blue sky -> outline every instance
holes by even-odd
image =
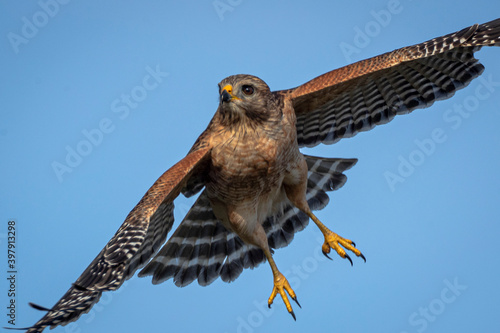
[[[217,83],[226,76],[239,73],[257,74],[274,90],[293,87],[327,71],[404,46],[420,42],[498,17],[500,3],[485,0],[469,1],[315,1],[116,1],[98,2],[41,0],[24,2],[4,1],[0,2],[0,56],[3,64],[0,77],[0,98],[3,106],[0,116],[0,246],[6,248],[7,221],[15,219],[17,231],[17,328],[33,324],[43,314],[28,307],[30,301],[49,307],[59,299],[111,237],[148,188],[169,167],[185,155],[218,106]],[[169,281],[153,287],[149,278],[132,278],[117,292],[105,294],[92,312],[73,324],[53,332],[146,332],[155,331],[216,332],[326,331],[373,332],[452,332],[489,331],[500,326],[499,258],[500,166],[498,121],[500,114],[500,49],[487,48],[476,54],[486,68],[484,75],[452,98],[336,144],[304,150],[306,154],[360,159],[357,165],[347,172],[348,183],[332,195],[330,205],[316,215],[336,232],[355,241],[368,260],[355,260],[354,267],[339,258],[330,263],[319,254],[321,232],[313,225],[298,234],[290,246],[275,253],[276,264],[294,283],[302,308],[295,307],[297,323],[290,316],[279,298],[270,311],[264,304],[272,289],[272,277],[268,264],[244,272],[233,284],[217,281],[207,288],[194,284],[179,289]],[[177,200],[175,218],[179,222],[194,201],[182,197]],[[6,278],[1,278],[1,307],[5,313],[8,303]],[[404,182],[388,183],[387,174],[399,174]],[[7,257],[2,256],[2,276],[7,276]],[[64,165],[68,168],[56,173],[54,165]],[[6,316],[2,313],[0,326],[7,326]],[[78,159],[71,151],[84,152]]]

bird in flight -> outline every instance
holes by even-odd
[[[263,80],[251,75],[236,75],[225,78],[219,84],[219,106],[207,128],[198,138],[186,156],[160,176],[130,213],[116,233],[70,288],[52,308],[31,304],[34,308],[47,312],[35,325],[22,329],[32,333],[72,322],[91,309],[103,292],[116,290],[140,268],[139,276],[152,276],[152,283],[157,284],[172,278],[176,286],[185,286],[196,280],[202,286],[208,285],[219,277],[226,282],[234,281],[245,268],[253,268],[266,261],[270,264],[274,285],[267,303],[270,307],[279,293],[290,315],[295,316],[290,299],[298,303],[297,296],[273,259],[273,250],[287,246],[293,239],[295,233],[305,228],[311,218],[324,236],[322,251],[327,257],[332,251],[353,263],[349,254],[366,259],[354,242],[335,233],[312,213],[326,206],[329,200],[327,192],[339,189],[347,181],[344,172],[356,163],[357,159],[326,158],[303,155],[299,148],[333,143],[392,120],[395,116],[432,105],[434,101],[449,98],[483,72],[484,68],[473,55],[483,46],[500,46],[500,18],[487,23],[473,25],[457,32],[399,49],[328,72],[293,89],[272,91]],[[181,193],[187,197],[200,193],[195,203],[167,241],[167,236],[173,225],[174,199]]]

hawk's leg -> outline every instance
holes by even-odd
[[[306,211],[306,213],[316,224],[319,228],[323,234],[325,238],[325,242],[322,246],[322,251],[324,255],[331,259],[327,254],[330,253],[330,249],[334,249],[342,258],[347,258],[350,262],[352,266],[353,263],[351,259],[344,249],[344,248],[353,252],[357,256],[362,258],[366,263],[366,259],[364,256],[355,246],[354,242],[348,239],[344,238],[333,232],[329,229],[309,210]]]
[[[296,321],[296,317],[292,307],[288,299],[287,292],[293,300],[301,307],[297,299],[296,295],[294,291],[287,280],[284,276],[278,269],[275,263],[269,250],[264,248],[264,252],[273,272],[274,280],[274,284],[273,289],[271,295],[268,300],[269,309],[278,293],[280,294],[283,300],[288,311]]]
[[[289,313],[296,319],[293,309],[288,298],[288,295],[300,306],[297,300],[296,294],[283,274],[278,269],[270,250],[267,236],[262,224],[258,223],[254,220],[256,215],[254,212],[255,206],[246,207],[244,204],[236,208],[230,207],[227,214],[221,212],[225,209],[218,209],[223,206],[219,201],[212,199],[212,207],[215,207],[214,211],[219,213],[223,218],[228,217],[220,220],[227,221],[229,227],[238,234],[243,241],[258,246],[264,253],[271,267],[273,275],[274,281],[273,289],[271,295],[268,300],[268,306],[270,307],[279,292]]]
[[[306,199],[307,187],[307,175],[308,169],[307,164],[303,156],[298,161],[298,162],[294,169],[285,176],[284,185],[286,195],[293,205],[308,215],[316,224],[324,235],[325,241],[322,247],[323,254],[331,259],[328,255],[333,248],[341,257],[349,260],[352,266],[352,261],[351,259],[344,249],[351,251],[357,256],[362,258],[366,262],[364,255],[356,248],[354,242],[348,239],[346,239],[333,232],[324,225],[312,212]]]

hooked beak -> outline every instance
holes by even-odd
[[[230,85],[228,84],[222,88],[222,91],[220,96],[220,100],[222,104],[226,102],[226,103],[232,100],[233,99],[239,99],[239,98],[232,94],[232,85]]]
[[[221,97],[221,102],[223,103],[225,102],[229,102],[232,98],[232,96],[226,91],[228,90],[223,90],[220,99]]]

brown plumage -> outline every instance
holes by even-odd
[[[448,98],[483,72],[484,68],[473,56],[481,46],[500,46],[500,19],[491,22],[466,28],[458,32],[400,49],[329,72],[293,89],[272,92],[261,79],[248,75],[237,75],[226,78],[219,85],[220,105],[208,127],[200,136],[186,157],[169,169],[157,180],[127,217],[118,231],[63,297],[50,309],[34,306],[48,312],[27,332],[40,332],[50,326],[64,325],[77,319],[97,302],[102,292],[117,289],[140,268],[147,264],[139,276],[152,275],[154,284],[172,278],[176,285],[184,286],[195,280],[206,286],[219,277],[225,281],[233,281],[246,268],[252,268],[266,260],[270,263],[275,280],[269,306],[279,292],[291,314],[295,317],[287,295],[296,301],[296,295],[272,259],[272,250],[288,245],[296,232],[302,230],[311,218],[326,237],[322,249],[326,256],[332,248],[341,256],[350,260],[345,249],[365,258],[352,242],[330,231],[313,215],[312,210],[323,208],[329,202],[326,192],[340,188],[347,181],[343,173],[357,162],[353,159],[331,159],[302,155],[298,148],[322,143],[329,144],[389,121],[396,115],[429,106],[436,100]],[[161,249],[173,224],[173,201],[181,192],[188,197],[202,191],[200,196],[174,233]]]

